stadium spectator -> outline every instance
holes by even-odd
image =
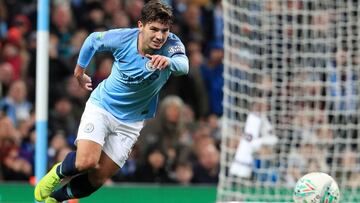
[[[71,58],[75,58],[79,56],[78,55],[80,51],[82,45],[89,33],[84,29],[79,29],[74,32],[74,33],[71,37],[70,44],[70,48]],[[74,64],[68,64],[71,66]],[[75,65],[75,62],[74,63]]]
[[[180,138],[185,131],[185,124],[183,112],[184,107],[184,103],[179,97],[170,95],[164,98],[161,103],[158,112],[158,114],[155,118],[148,121],[140,133],[139,144],[142,149],[141,155],[142,157],[149,147],[155,144],[160,146],[166,151],[167,161],[166,165],[171,168],[173,167],[179,155],[178,153],[183,150],[184,146],[179,141]]]
[[[84,89],[80,88],[80,87],[77,80],[72,76],[70,76],[65,79],[65,90],[63,89],[59,90],[59,92],[64,93],[70,100],[72,104],[72,113],[78,121],[80,119],[84,108],[83,104],[84,105],[89,96],[89,92]]]
[[[20,46],[21,46],[19,41],[13,41],[5,40],[2,46],[2,52],[0,52],[0,58],[2,58],[5,62],[10,63],[13,70],[13,72],[12,76],[13,76],[12,80],[16,80],[21,78],[22,72],[21,67],[22,69],[22,61],[20,52],[21,48]]]
[[[207,50],[211,47],[211,43],[218,43],[223,44],[224,37],[223,32],[224,27],[223,18],[223,13],[222,4],[221,0],[211,0],[211,3],[207,4],[202,10],[202,17],[201,21],[203,26],[204,37],[205,45],[205,50]]]
[[[198,183],[205,184],[203,183],[212,184],[217,184],[218,180],[218,176],[220,168],[220,155],[218,150],[216,147],[213,139],[209,137],[201,137],[197,142],[195,150],[196,156],[196,160],[193,166],[193,170],[194,174],[193,176],[192,183]]]
[[[340,165],[342,169],[341,174],[337,174],[337,178],[338,177],[349,180],[347,184],[348,187],[354,188],[358,188],[360,185],[359,180],[360,182],[360,172],[359,174],[360,169],[359,165],[360,161],[357,155],[357,150],[353,149],[345,149],[343,158],[342,156],[341,158]]]
[[[211,44],[211,47],[209,57],[206,62],[202,64],[201,68],[201,72],[207,91],[208,95],[209,109],[209,114],[214,114],[218,116],[221,116],[223,112],[222,99],[223,101],[223,93],[222,88],[224,84],[223,71],[224,67],[223,66],[223,55],[224,57],[223,45],[219,43]]]
[[[347,50],[341,49],[336,52],[336,58],[332,61],[330,61],[328,65],[331,67],[332,71],[328,73],[328,79],[330,83],[327,90],[327,94],[333,98],[331,103],[333,109],[341,111],[341,115],[346,117],[350,116],[355,112],[354,110],[358,109],[359,99],[357,95],[359,92],[359,88],[356,83],[359,79],[359,75],[354,71],[350,71],[353,67],[348,59],[350,53]]]
[[[199,7],[194,3],[190,3],[188,4],[187,5],[186,10],[183,12],[179,22],[181,29],[180,37],[182,38],[185,44],[186,44],[193,39],[195,39],[203,43],[204,41],[203,32],[201,22],[201,12]]]
[[[115,15],[120,11],[124,10],[124,1],[112,0],[104,0],[102,4],[102,7],[107,17],[107,18],[111,18]],[[125,13],[124,17],[126,15]]]
[[[111,26],[109,27],[114,28],[121,28],[130,27],[130,22],[129,15],[128,17],[124,11],[120,11],[115,13],[114,14],[112,19]]]
[[[50,140],[49,145],[48,151],[49,163],[50,166],[60,161],[58,158],[58,155],[62,149],[66,148],[70,148],[66,138],[66,135],[64,131],[58,130],[59,131],[54,131],[54,132],[52,136],[49,140]]]
[[[141,15],[141,9],[142,9],[144,5],[144,1],[142,0],[133,0],[131,1],[125,1],[125,11],[127,12],[127,16],[129,16],[130,24],[132,26],[136,26],[137,24],[137,22]]]
[[[13,146],[19,145],[21,142],[21,137],[20,133],[14,126],[11,120],[5,113],[3,110],[0,110],[0,151],[1,149],[0,157],[0,161],[4,161],[3,160],[9,149]]]
[[[6,112],[7,116],[9,116],[15,127],[16,125],[16,128],[21,120],[25,120],[30,118],[30,112],[32,108],[32,104],[28,101],[27,100],[26,95],[27,97],[27,90],[25,82],[21,80],[17,80],[11,84],[9,91],[6,97],[1,100],[0,101],[0,108],[7,111]]]
[[[32,119],[22,120],[20,123],[18,129],[19,129],[19,133],[21,137],[21,141],[19,147],[19,156],[24,159],[30,163],[32,167],[32,171],[34,171],[35,151],[36,135],[34,122],[35,120],[35,115],[33,112],[31,115]]]
[[[54,32],[59,38],[59,45],[58,49],[59,49],[60,56],[64,61],[68,60],[71,56],[70,40],[72,35],[73,35],[75,27],[74,23],[75,21],[72,14],[70,5],[65,1],[58,1],[58,2],[54,4],[54,9],[52,13],[51,11],[51,22],[50,26],[53,33]]]
[[[149,147],[146,153],[144,162],[140,164],[137,168],[135,172],[135,182],[160,183],[168,183],[172,182],[171,178],[170,178],[168,169],[166,165],[167,159],[167,155],[165,151],[161,146],[154,145]]]
[[[190,162],[178,162],[180,163],[176,164],[175,171],[175,181],[180,184],[183,185],[190,185],[193,177],[193,173],[192,166]]]
[[[27,181],[32,174],[32,164],[20,155],[20,149],[19,147],[22,141],[21,133],[16,129],[12,122],[10,118],[6,116],[5,112],[2,109],[0,112],[0,157],[1,175],[4,180],[13,181],[17,180],[18,181]]]
[[[9,148],[2,163],[2,168],[5,179],[6,180],[10,181],[14,181],[18,180],[27,181],[30,177],[32,174],[32,167],[31,163],[27,161],[27,160],[20,156],[20,151],[18,147],[14,146]]]
[[[7,33],[8,26],[7,23],[7,11],[8,13],[7,8],[5,2],[2,0],[0,0],[0,41],[6,37]],[[0,44],[0,49],[1,47],[1,42]]]
[[[74,139],[77,132],[78,123],[79,123],[77,119],[73,113],[73,105],[70,99],[66,96],[64,96],[58,99],[57,99],[55,103],[54,108],[49,114],[49,127],[50,133],[55,133],[61,130],[64,134],[66,139]],[[51,135],[50,138],[52,137]]]
[[[98,67],[94,75],[94,79],[93,81],[94,87],[97,87],[99,83],[100,83],[110,75],[113,61],[113,57],[112,56],[104,55],[100,60],[98,65],[96,66]]]
[[[200,67],[203,61],[203,57],[200,50],[193,50],[189,55],[189,74],[184,76],[176,77],[171,76],[161,92],[161,99],[168,95],[177,95],[182,99],[185,104],[189,105],[192,110],[195,114],[195,119],[203,119],[208,111],[207,92],[205,85],[200,72]]]
[[[13,68],[11,64],[6,62],[0,62],[0,98],[6,97],[5,96],[10,86],[13,81],[13,76],[14,72]]]
[[[102,3],[94,1],[96,2],[91,2],[87,4],[87,9],[88,15],[87,17],[84,25],[86,26],[87,30],[95,30],[99,28],[100,27],[105,27],[106,15],[104,11],[101,6],[101,4]],[[83,41],[78,41],[78,43],[82,44]]]
[[[299,148],[293,150],[289,153],[288,158],[288,173],[286,179],[287,184],[292,187],[295,185],[296,181],[308,171],[314,172],[315,171],[321,171],[325,173],[329,171],[329,167],[326,162],[325,151],[327,149],[319,148],[316,144],[320,142],[314,137],[312,138],[303,138],[300,142]],[[316,156],[313,155],[316,154]]]

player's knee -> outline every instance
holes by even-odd
[[[81,171],[85,171],[88,170],[93,169],[97,166],[98,162],[98,160],[96,159],[94,159],[90,157],[79,157],[81,158],[77,158],[76,161],[75,165],[77,169],[77,170]]]

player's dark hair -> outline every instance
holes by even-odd
[[[147,3],[144,6],[141,12],[141,14],[140,21],[144,24],[157,21],[158,22],[165,24],[169,24],[170,25],[172,23],[173,15],[171,7],[159,0],[152,0]]]

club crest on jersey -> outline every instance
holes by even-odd
[[[84,128],[84,132],[89,133],[91,133],[94,129],[94,124],[90,123],[87,123]]]
[[[180,53],[184,53],[185,52],[184,47],[180,45],[178,45],[170,47],[168,51],[170,53],[168,54]]]
[[[149,62],[146,62],[145,66],[148,71],[155,71],[156,70],[152,65],[151,61],[147,61]]]

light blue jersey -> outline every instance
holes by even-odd
[[[185,47],[176,35],[170,33],[168,39],[161,49],[154,52],[153,55],[162,55],[168,57],[170,62],[170,66],[162,70],[152,70],[149,61],[151,60],[138,53],[137,43],[138,39],[139,29],[116,29],[103,32],[95,32],[88,36],[81,49],[77,64],[85,68],[89,63],[96,51],[111,51],[115,59],[110,76],[99,84],[92,93],[89,99],[90,102],[106,110],[118,119],[125,122],[134,122],[143,120],[154,117],[156,111],[158,100],[158,95],[161,88],[172,74],[178,75],[187,74],[189,69],[188,60],[185,54]]]

